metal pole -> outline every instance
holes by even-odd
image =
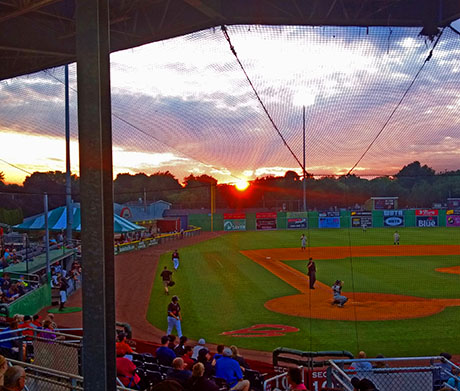
[[[214,186],[211,182],[210,193],[210,199],[211,217],[211,232],[215,231],[214,230],[214,224],[213,220],[214,210],[214,202],[213,204],[214,196]]]
[[[29,241],[27,233],[25,234],[25,238],[26,256],[26,273],[28,276],[29,272],[29,262],[28,255]]]
[[[44,207],[45,229],[45,239],[46,259],[46,263],[47,281],[51,280],[50,279],[50,257],[49,250],[50,252],[49,245],[49,236],[48,215],[48,197],[47,193],[44,193]]]
[[[66,147],[66,243],[71,245],[72,237],[72,214],[71,187],[71,176],[70,153],[70,120],[69,97],[69,72],[68,65],[65,65],[65,125]]]
[[[305,212],[307,211],[306,198],[306,168],[305,170],[306,164],[306,135],[305,114],[305,106],[303,106],[303,211]]]
[[[83,326],[84,331],[83,354],[84,391],[110,391],[116,388],[115,317],[113,209],[112,129],[111,124],[110,79],[110,47],[109,0],[80,0],[76,3],[76,30],[79,142],[81,196],[82,254],[83,269],[82,280]]]

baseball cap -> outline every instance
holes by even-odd
[[[176,295],[172,297],[172,301],[179,301],[178,295],[177,297]]]
[[[206,340],[202,338],[198,340],[198,344],[200,345],[204,345],[206,342],[204,341]]]
[[[223,352],[223,356],[230,357],[231,357],[233,353],[231,349],[227,347],[225,348],[224,348]]]

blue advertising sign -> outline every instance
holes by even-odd
[[[340,217],[319,217],[318,226],[320,228],[340,228]]]

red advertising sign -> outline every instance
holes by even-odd
[[[224,213],[224,220],[235,219],[246,219],[246,214],[244,213]]]
[[[420,210],[416,210],[416,216],[438,216],[438,210],[436,209],[418,209]]]
[[[256,219],[276,219],[277,217],[277,212],[263,212],[259,213],[256,213]]]

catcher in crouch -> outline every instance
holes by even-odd
[[[348,300],[348,298],[342,295],[341,290],[342,292],[343,281],[337,279],[335,283],[332,287],[333,296],[333,300],[332,305],[338,305],[338,307],[343,307],[344,305]]]

